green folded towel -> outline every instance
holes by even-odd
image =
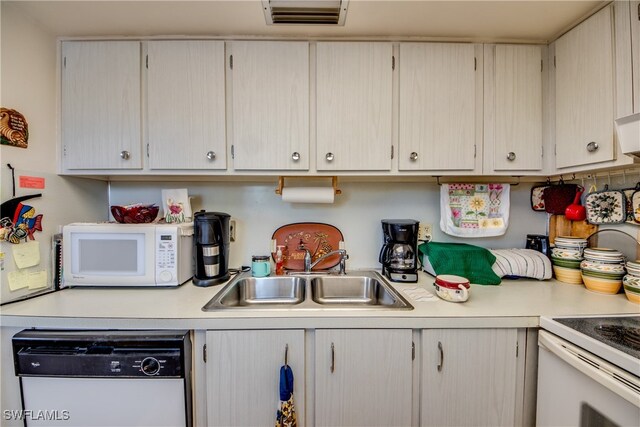
[[[451,243],[429,242],[421,244],[418,248],[421,253],[427,255],[434,270],[437,275],[444,274],[449,274],[461,276],[466,278],[472,283],[486,285],[500,285],[501,279],[492,269],[492,265],[496,261],[496,257],[488,250],[484,248],[467,244],[459,243]]]

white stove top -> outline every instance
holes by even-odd
[[[581,317],[560,317],[556,318],[540,317],[540,327],[580,347],[634,375],[640,377],[640,344],[635,340],[640,337],[640,326],[640,314],[636,315],[616,315]],[[630,334],[631,340],[625,339],[625,333]]]

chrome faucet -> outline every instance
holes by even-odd
[[[305,251],[304,260],[303,258],[304,264],[304,271],[306,272],[310,272],[311,270],[311,263],[312,257],[311,253],[308,248],[304,247],[304,243],[301,239],[298,248],[298,250],[303,250]]]
[[[305,247],[303,242],[301,241],[298,247],[298,250],[305,250],[304,261],[304,273],[310,273],[313,268],[320,262],[330,256],[338,254],[340,255],[339,268],[339,275],[346,275],[346,261],[349,257],[345,249],[341,249],[335,250],[327,253],[322,256],[312,263],[312,258],[311,253],[308,248]]]

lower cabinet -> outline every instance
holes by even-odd
[[[304,425],[305,379],[305,330],[240,330],[206,331],[206,389],[207,425],[212,426],[266,426],[275,424],[277,406],[279,402],[279,381],[280,367],[284,365],[285,357],[294,374],[294,398],[298,419]]]
[[[206,406],[207,426],[244,426],[273,425],[276,418],[276,409],[279,402],[279,372],[286,356],[294,374],[294,399],[299,425],[334,426],[407,426],[411,424],[412,398],[412,331],[408,329],[399,330],[371,329],[365,330],[337,329],[308,331],[306,342],[316,350],[305,348],[305,330],[235,330],[206,332]],[[312,407],[309,416],[305,414],[305,386],[313,389],[309,403]],[[305,352],[309,358],[315,355],[315,364],[305,365]]]
[[[517,389],[523,382],[518,380],[519,371],[518,360],[518,329],[431,329],[422,331],[422,348],[420,414],[420,426],[509,426],[521,424],[515,419],[518,408],[518,396],[523,396]]]
[[[274,424],[279,400],[279,371],[286,358],[294,373],[294,396],[298,425],[325,426],[493,426],[534,425],[535,407],[535,374],[536,334],[525,329],[425,329],[418,331],[407,329],[206,330],[206,362],[196,369],[195,382],[204,396],[195,399],[207,408],[198,409],[202,414],[197,420],[209,426],[262,426]],[[202,378],[199,372],[206,371],[206,384],[198,383]],[[413,339],[418,344],[413,361]]]
[[[335,330],[315,330],[315,426],[407,426],[411,424],[412,398],[412,331],[408,329],[372,329],[364,330],[339,329]]]

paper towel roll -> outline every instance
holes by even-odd
[[[282,200],[291,203],[334,203],[334,189],[331,187],[286,187],[282,189]]]

